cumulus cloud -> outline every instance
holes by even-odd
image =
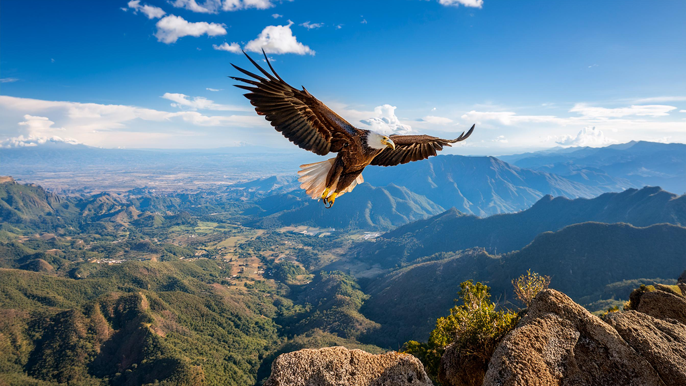
[[[430,116],[430,115],[423,118],[422,117],[422,121],[432,124],[439,125],[447,125],[453,123],[453,120],[445,117],[435,116]]]
[[[237,43],[228,43],[224,42],[223,44],[219,45],[213,44],[213,49],[218,50],[225,51],[238,54],[242,53],[241,46]]]
[[[439,4],[446,6],[457,6],[462,5],[466,7],[482,8],[483,4],[483,0],[439,0]]]
[[[0,141],[0,148],[7,148],[30,147],[36,146],[47,143],[66,143],[74,145],[81,143],[73,139],[64,139],[60,137],[56,136],[51,137],[27,136],[20,135],[20,136],[10,138]]]
[[[278,26],[268,26],[261,32],[257,38],[247,43],[245,50],[260,53],[263,48],[266,53],[275,54],[283,54],[292,53],[302,55],[308,54],[315,55],[315,51],[297,41],[290,28],[293,22],[289,21],[288,25]]]
[[[276,19],[283,17],[284,16],[277,13],[273,14],[272,13],[272,17]]]
[[[493,138],[492,142],[501,143],[508,143],[509,141],[507,139],[504,135],[499,135],[501,136],[497,136],[494,140]]]
[[[10,138],[0,141],[0,147],[5,148],[28,147],[35,146],[49,142],[64,142],[72,144],[79,144],[76,140],[69,138],[63,139],[55,134],[63,134],[66,130],[63,128],[53,127],[54,123],[48,117],[36,116],[26,114],[23,121],[17,124],[22,127],[25,134]]]
[[[207,88],[205,89],[208,91],[216,92],[221,91],[221,89]]]
[[[170,3],[175,7],[187,9],[188,10],[199,13],[216,13],[219,11],[234,11],[252,8],[257,9],[264,9],[271,8],[273,5],[270,0],[206,0],[199,4],[197,0],[176,0]]]
[[[361,120],[361,122],[371,127],[373,131],[384,134],[405,134],[411,132],[412,130],[411,126],[401,123],[397,116],[395,114],[396,107],[385,103],[384,105],[375,107],[374,112],[374,116],[367,119]]]
[[[0,78],[0,83],[10,83],[18,81],[20,79],[14,78]]]
[[[646,116],[653,117],[668,116],[670,111],[675,110],[677,107],[665,105],[633,105],[629,107],[609,108],[590,106],[583,103],[578,103],[569,111],[578,113],[586,117],[601,118],[618,118],[628,116]]]
[[[176,42],[181,37],[189,36],[198,37],[205,34],[211,36],[226,35],[227,32],[224,26],[216,23],[198,22],[189,22],[179,16],[171,15],[165,17],[158,21],[156,25],[158,30],[155,35],[159,41],[168,44]]]
[[[210,100],[203,97],[193,97],[191,98],[183,94],[175,93],[165,93],[162,98],[175,102],[170,105],[177,108],[193,110],[204,110],[227,111],[251,111],[251,109],[247,107],[228,105],[217,104]]]
[[[132,0],[128,2],[128,7],[134,10],[134,13],[141,12],[146,15],[149,19],[153,19],[160,18],[167,13],[160,8],[155,6],[145,5],[141,5],[139,0]]]
[[[233,130],[240,128],[269,128],[263,118],[251,113],[243,115],[205,115],[197,111],[182,111],[170,112],[125,105],[108,105],[60,101],[50,101],[4,96],[0,96],[0,138],[14,138],[20,135],[25,139],[32,137],[40,137],[51,138],[56,137],[73,139],[89,145],[110,147],[114,146],[159,147],[158,140],[166,138],[182,145],[188,141],[178,139],[179,136],[191,136],[196,139],[202,133],[195,128],[229,128]],[[19,125],[10,117],[25,113],[23,124]],[[235,140],[235,136],[226,136],[224,143]],[[218,138],[211,141],[210,146],[217,146]],[[59,128],[53,127],[53,121],[59,122]],[[189,129],[189,125],[196,126],[193,130]]]
[[[307,21],[299,25],[302,26],[308,29],[316,29],[321,27],[325,24],[321,23],[311,23],[308,21]]]
[[[606,137],[603,132],[595,127],[585,127],[575,136],[565,136],[556,140],[556,143],[562,146],[569,147],[600,147],[618,142]]]

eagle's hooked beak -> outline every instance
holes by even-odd
[[[389,138],[385,136],[382,139],[382,143],[388,147],[393,149],[394,151],[396,147],[393,141]]]

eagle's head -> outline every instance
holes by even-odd
[[[372,132],[371,131],[367,137],[367,145],[374,149],[381,149],[390,148],[395,150],[395,143],[388,136]]]

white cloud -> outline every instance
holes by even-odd
[[[205,89],[208,91],[216,92],[221,91],[221,89],[207,88]]]
[[[0,83],[10,83],[18,81],[20,79],[14,78],[0,78]]]
[[[221,10],[226,11],[233,11],[253,8],[256,9],[266,9],[271,7],[274,5],[268,0],[206,0],[199,5],[197,0],[176,0],[170,3],[175,7],[187,9],[188,10],[199,13],[216,13]]]
[[[530,122],[537,123],[541,123],[545,122],[562,124],[566,122],[564,119],[553,116],[535,115],[525,116],[527,115],[518,115],[514,112],[499,112],[491,111],[481,112],[473,110],[461,116],[461,118],[467,121],[474,121],[479,123],[485,121],[497,121],[506,126]]]
[[[669,102],[673,102],[686,101],[686,96],[659,96],[657,97],[641,98],[634,100],[634,103],[640,104],[645,103],[652,103]]]
[[[499,135],[501,136],[497,136],[494,140],[493,138],[492,142],[503,143],[507,143],[509,142],[504,135]]]
[[[6,148],[29,147],[37,146],[43,144],[50,142],[57,143],[66,143],[74,145],[81,143],[76,140],[72,139],[64,139],[57,136],[50,137],[26,136],[21,135],[19,136],[10,138],[0,141],[0,148]]]
[[[155,6],[145,5],[141,5],[139,0],[132,0],[128,2],[128,7],[134,10],[134,13],[137,13],[139,11],[146,15],[149,19],[153,19],[160,18],[167,13],[160,8]]]
[[[368,24],[367,20],[366,19],[362,19],[361,24]]]
[[[276,19],[283,17],[284,16],[277,13],[273,14],[272,13],[272,17]]]
[[[336,29],[342,29],[343,25],[344,24],[338,24],[336,27]]]
[[[202,147],[202,134],[211,135],[214,139],[204,144],[205,147],[216,147],[220,143],[229,143],[236,140],[235,130],[242,128],[269,128],[268,123],[263,118],[252,113],[244,115],[222,115],[208,116],[196,111],[183,111],[169,112],[133,106],[41,100],[4,96],[0,96],[0,139],[15,138],[22,135],[24,139],[33,137],[40,139],[40,137],[53,138],[56,134],[61,138],[69,138],[93,146],[161,147],[160,140],[164,139],[175,146],[188,147],[188,136]],[[228,133],[223,137],[217,136],[215,132],[201,131],[197,128],[220,128]],[[18,120],[13,120],[18,114],[25,114],[23,125],[17,125]],[[53,127],[53,122],[59,122],[59,128]]]
[[[422,120],[430,124],[441,125],[447,125],[453,123],[453,120],[445,117],[433,116],[425,116]]]
[[[253,110],[247,107],[227,105],[217,104],[210,100],[203,97],[194,97],[190,98],[184,94],[174,93],[165,93],[162,98],[175,102],[170,105],[177,108],[186,108],[192,110],[204,110],[227,111],[251,111]]]
[[[686,113],[686,110],[680,110],[681,113]]]
[[[0,148],[28,147],[46,143],[47,142],[64,142],[74,144],[79,142],[70,138],[64,139],[54,134],[63,134],[66,130],[63,128],[52,127],[55,123],[46,117],[34,116],[26,114],[23,121],[18,123],[22,128],[26,135],[21,135],[0,141]]]
[[[677,108],[673,106],[663,105],[633,105],[629,107],[613,108],[609,108],[590,106],[583,103],[577,103],[569,112],[576,112],[586,117],[601,118],[616,118],[628,116],[648,116],[652,117],[667,116],[669,112]]]
[[[617,143],[617,141],[606,137],[603,132],[595,127],[585,127],[575,136],[565,136],[556,140],[556,143],[562,146],[577,147],[598,147],[605,146],[610,144]]]
[[[290,28],[293,23],[290,20],[288,25],[280,26],[268,26],[261,32],[257,38],[249,42],[244,48],[248,51],[260,53],[263,48],[266,53],[277,54],[283,54],[292,53],[302,55],[308,54],[315,55],[315,51],[297,41]]]
[[[321,23],[311,23],[308,21],[307,21],[299,25],[302,26],[308,29],[316,29],[321,27],[325,24]]]
[[[396,107],[385,103],[384,105],[375,107],[374,112],[374,116],[370,118],[360,121],[363,123],[370,126],[373,131],[384,134],[405,134],[411,132],[412,130],[411,126],[401,123],[397,116],[395,114]]]
[[[483,0],[439,0],[439,4],[446,6],[457,6],[462,5],[466,7],[482,8],[483,4]]]
[[[242,53],[241,46],[237,43],[231,43],[231,44],[224,42],[223,44],[219,45],[213,44],[213,49],[218,50],[225,51],[238,54]]]
[[[200,22],[189,22],[179,16],[171,15],[163,18],[156,23],[158,30],[155,35],[159,41],[168,44],[176,42],[180,38],[186,36],[191,36],[198,37],[204,34],[211,36],[225,35],[227,32],[223,25],[214,23]]]
[[[46,117],[28,115],[24,115],[24,116],[25,121],[19,123],[20,126],[25,126],[27,131],[30,136],[48,136],[54,134],[55,131],[60,132],[65,130],[62,128],[53,128],[54,122],[51,121]]]
[[[222,7],[223,11],[231,11],[251,8],[258,9],[265,9],[273,7],[273,4],[268,0],[224,0]]]

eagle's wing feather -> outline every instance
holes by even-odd
[[[475,126],[473,125],[465,135],[464,131],[458,138],[452,140],[448,139],[443,139],[426,135],[391,135],[389,138],[395,143],[396,149],[386,148],[372,160],[371,165],[386,166],[391,166],[426,159],[437,154],[437,152],[442,150],[444,146],[451,146],[451,144],[465,140],[472,134]]]
[[[344,142],[349,142],[350,137],[359,135],[362,131],[355,128],[313,96],[304,88],[300,90],[294,88],[285,82],[274,70],[265,53],[265,59],[274,75],[268,73],[246,54],[252,63],[265,77],[258,75],[232,64],[232,66],[252,79],[236,77],[230,78],[245,83],[235,86],[249,91],[245,96],[249,99],[258,115],[264,115],[274,128],[295,144],[302,148],[313,152],[319,155],[340,151]]]

